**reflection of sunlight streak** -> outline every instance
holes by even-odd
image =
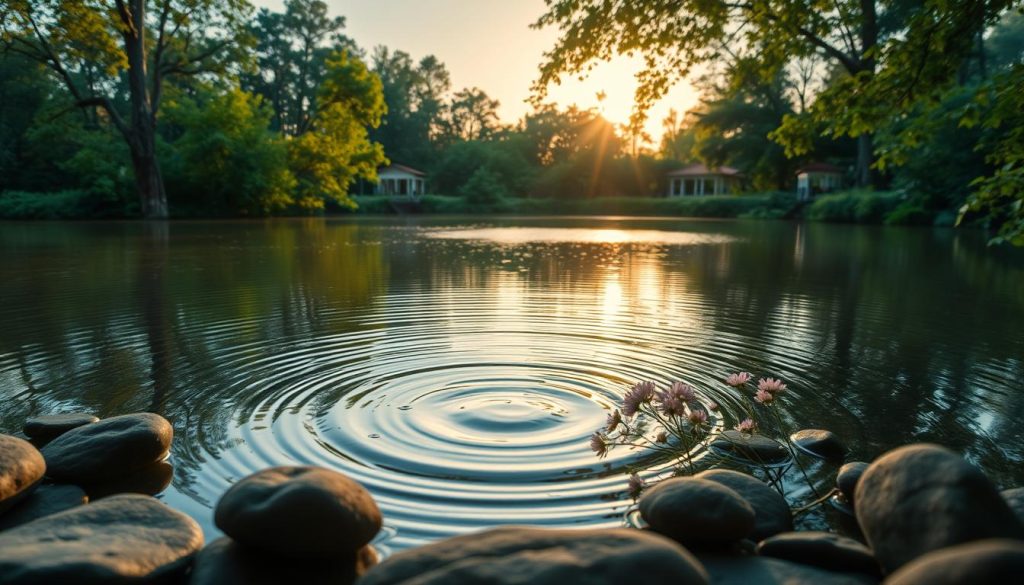
[[[610,273],[605,278],[603,289],[602,309],[602,319],[606,322],[613,320],[619,312],[623,303],[623,289],[618,274]]]
[[[683,245],[721,244],[735,242],[736,238],[720,233],[708,233],[653,230],[630,230],[575,228],[479,228],[427,231],[424,236],[437,239],[489,241],[501,244],[516,244],[558,242],[623,244],[628,243]]]

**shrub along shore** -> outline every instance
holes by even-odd
[[[837,508],[850,514],[858,527],[843,534],[793,530],[791,505],[769,485],[749,474],[719,468],[664,480],[638,495],[639,528],[561,530],[506,526],[444,540],[399,553],[381,562],[372,544],[385,520],[372,496],[362,485],[334,470],[314,467],[279,467],[262,470],[236,481],[214,505],[214,522],[225,535],[204,546],[203,532],[193,519],[153,498],[170,483],[166,458],[174,434],[171,424],[157,414],[139,413],[99,420],[87,414],[60,414],[30,419],[19,436],[0,434],[0,582],[6,585],[147,583],[213,585],[290,583],[347,585],[439,585],[588,584],[705,585],[719,583],[775,583],[833,585],[884,583],[894,585],[1000,584],[1014,582],[1024,573],[1024,488],[999,490],[981,471],[950,450],[931,444],[911,444],[883,454],[870,463],[845,461],[836,477]],[[833,459],[844,453],[817,439],[831,434],[820,431],[799,438],[810,456]],[[741,436],[740,444],[753,449],[759,434]]]

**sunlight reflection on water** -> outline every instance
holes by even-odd
[[[551,243],[569,243],[624,244],[630,243],[651,244],[684,245],[722,244],[737,241],[734,237],[723,234],[675,231],[572,228],[522,227],[489,227],[464,229],[429,231],[424,235],[437,239],[487,241],[502,244]]]

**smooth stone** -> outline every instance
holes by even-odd
[[[810,455],[832,461],[841,461],[847,455],[847,448],[832,431],[817,429],[804,429],[791,434],[790,439],[797,448]]]
[[[752,463],[770,465],[783,463],[789,460],[791,456],[785,446],[777,441],[759,434],[748,434],[733,430],[726,430],[721,433],[710,443],[710,447],[723,454]]]
[[[190,585],[279,585],[285,583],[294,583],[304,585],[350,585],[377,563],[377,553],[369,544],[356,552],[351,558],[328,561],[306,560],[300,563],[288,558],[278,557],[245,547],[225,537],[210,543],[196,556],[189,581]]]
[[[129,474],[106,481],[86,484],[82,486],[88,494],[91,499],[95,500],[117,494],[132,493],[154,496],[164,491],[170,484],[173,478],[173,466],[167,461],[162,460],[150,464]]]
[[[855,495],[855,512],[866,539],[885,573],[891,573],[917,557],[936,550],[968,542],[990,538],[1024,538],[1024,527],[994,486],[981,471],[950,450],[931,444],[914,444],[889,451],[870,465],[858,482]]]
[[[906,565],[889,577],[886,585],[1006,585],[1024,580],[1024,542],[1014,540],[993,539],[973,542],[943,549],[926,554]]]
[[[0,533],[0,574],[4,585],[70,584],[81,585],[110,585],[150,583],[180,575],[187,569],[194,554],[203,546],[202,530],[194,520],[148,496],[120,495],[43,518],[4,532]]]
[[[32,444],[27,441],[13,436],[0,434],[0,514],[12,507],[20,500],[28,496],[43,477],[46,471],[46,463],[42,455]]]
[[[370,542],[383,525],[379,508],[368,491],[359,483],[336,471],[315,467],[276,467],[257,472],[241,480],[228,489],[218,502],[214,515],[215,525],[240,544],[296,558],[330,558],[350,555]]]
[[[43,447],[42,451],[47,463],[47,475],[56,480],[74,483],[89,483],[107,481],[112,478],[127,475],[164,458],[170,447],[173,435],[173,428],[167,420],[157,414],[147,413],[138,413],[109,418],[73,429],[61,435]]]
[[[22,501],[2,515],[0,515],[0,531],[5,530],[82,505],[88,501],[86,493],[77,485],[41,485]]]
[[[68,413],[64,414],[44,415],[28,419],[23,428],[25,435],[37,441],[49,441],[75,428],[97,422],[101,419],[93,415],[84,413]]]
[[[751,505],[755,512],[755,522],[753,530],[747,537],[758,542],[773,535],[793,530],[792,513],[786,500],[779,492],[753,476],[732,470],[714,469],[699,473],[694,477],[714,481],[732,489]]]
[[[1020,521],[1024,524],[1024,487],[1019,488],[1015,488],[1002,491],[1001,495],[1015,513]]]
[[[847,463],[840,467],[836,479],[836,486],[848,504],[852,505],[855,500],[856,486],[864,472],[868,468],[869,464],[861,461]]]
[[[768,557],[716,556],[708,556],[700,555],[699,558],[707,570],[714,585],[874,585],[878,580],[864,574],[850,573],[839,573],[788,561]]]
[[[736,491],[716,481],[691,477],[681,477],[664,480],[645,491],[639,500],[639,512],[652,530],[685,545],[721,545],[741,540],[748,536],[755,526],[755,512],[753,507]]]
[[[881,577],[880,568],[870,549],[853,539],[827,532],[806,531],[781,534],[762,541],[758,544],[757,551],[760,555],[818,567],[829,571],[863,573],[876,577]]]
[[[598,585],[619,585],[641,582],[645,585],[707,585],[708,577],[698,560],[678,544],[653,533],[628,529],[582,530],[556,530],[509,526],[452,538],[399,553],[386,560],[363,576],[358,585],[564,585],[575,584]]]

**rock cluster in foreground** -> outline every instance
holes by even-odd
[[[400,553],[380,563],[371,543],[384,522],[377,504],[362,485],[336,471],[313,467],[279,467],[262,470],[236,482],[218,501],[213,517],[225,536],[203,547],[203,536],[196,522],[152,497],[170,482],[170,466],[165,460],[173,434],[170,423],[156,414],[137,414],[103,419],[78,414],[38,417],[25,426],[30,440],[0,434],[0,583],[7,585],[50,584],[134,584],[255,585],[289,583],[300,585],[519,585],[723,584],[854,585],[884,582],[891,585],[1001,584],[1019,581],[1024,571],[1024,489],[999,490],[980,471],[957,454],[937,445],[917,444],[893,450],[871,463],[851,462],[840,467],[836,482],[843,509],[853,513],[867,543],[827,532],[793,531],[793,515],[786,500],[767,484],[747,474],[717,469],[661,482],[643,493],[638,507],[648,529],[556,530],[510,526],[452,538]],[[846,454],[829,432],[815,431],[798,434],[805,455],[835,461]],[[752,440],[738,445],[765,460],[780,454]]]

